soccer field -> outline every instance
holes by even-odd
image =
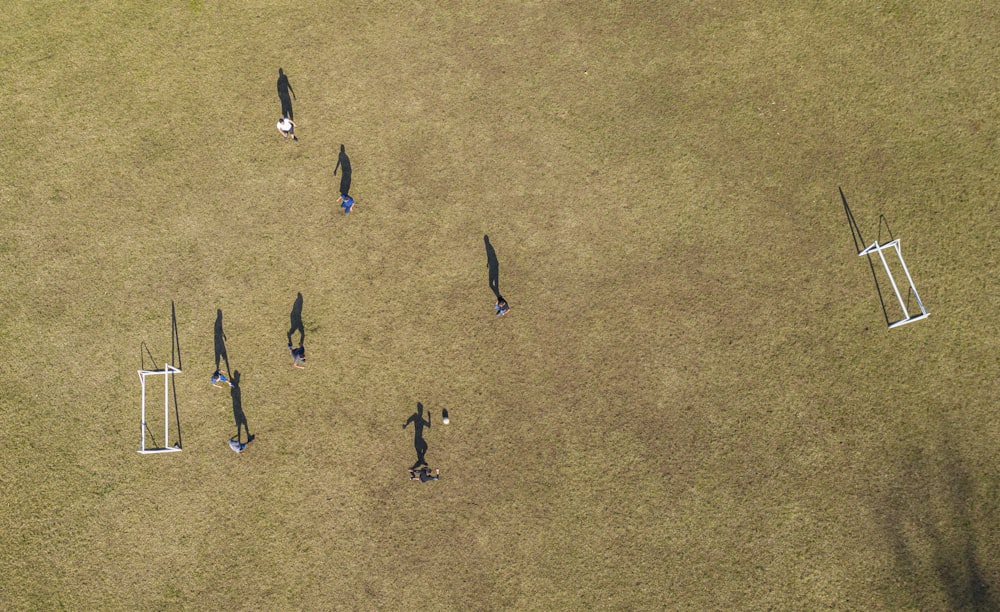
[[[1000,607],[998,519],[1000,331],[996,311],[1000,10],[989,3],[609,2],[393,3],[39,1],[2,6],[0,108],[8,126],[0,154],[0,603],[2,609],[764,610],[988,610]],[[900,308],[883,272],[858,255],[839,188],[867,243],[896,237],[929,318],[888,331]],[[167,404],[174,453],[140,455],[140,368],[172,361],[179,368]],[[163,445],[163,379],[149,380],[147,446]],[[278,68],[290,78],[298,143],[279,135]],[[353,166],[351,215],[337,205],[340,177],[332,175],[342,143]],[[306,368],[293,368],[286,337],[300,295]],[[239,392],[211,386],[219,329]],[[229,450],[239,412],[256,439],[240,455]],[[487,241],[509,313],[495,317]],[[407,471],[423,455],[441,480],[411,483]]]

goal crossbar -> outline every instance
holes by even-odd
[[[181,370],[169,364],[165,364],[164,368],[160,370],[138,370],[142,388],[141,442],[138,454],[149,454],[182,451],[179,446],[169,446],[169,387],[173,374],[181,373]],[[146,377],[157,375],[162,375],[164,379],[164,446],[159,448],[146,448],[146,433],[148,429],[146,421]]]

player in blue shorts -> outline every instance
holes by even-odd
[[[228,381],[227,377],[218,370],[217,370],[212,374],[211,379],[212,385],[217,388],[221,388],[219,383],[225,383],[232,387],[232,384]]]
[[[300,369],[304,369],[306,361],[304,346],[300,344],[299,348],[293,348],[292,344],[288,344],[288,349],[290,350],[293,360],[293,366]]]

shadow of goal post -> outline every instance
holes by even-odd
[[[889,329],[907,324],[925,318],[930,314],[923,305],[901,252],[900,239],[895,239],[881,245],[878,240],[859,252],[859,256],[866,256],[870,258],[871,254],[876,253],[881,261],[899,303],[904,318],[888,323]],[[899,287],[885,258],[884,252],[890,248],[894,251],[905,274],[908,284],[907,302],[903,300]],[[911,314],[908,308],[908,299],[910,291],[915,298],[920,311],[920,314]]]
[[[169,439],[169,388],[172,377],[175,373],[181,373],[181,370],[169,364],[165,364],[164,370],[138,370],[142,388],[141,440],[140,448],[137,452],[141,454],[150,454],[172,452],[181,452],[179,445],[170,446]],[[162,375],[164,379],[164,430],[163,447],[153,448],[146,448],[146,434],[148,430],[146,422],[146,377]]]

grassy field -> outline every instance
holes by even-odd
[[[1000,337],[996,311],[1000,10],[983,2],[454,2],[37,2],[2,3],[0,104],[7,128],[0,155],[0,609],[398,609],[983,610],[1000,608],[999,447]],[[837,187],[842,187],[867,241],[875,240],[883,213],[902,249],[931,318],[888,332],[867,262],[856,255]],[[176,306],[181,363],[175,392],[184,452],[139,456],[140,344],[161,363],[171,354],[171,302]],[[235,423],[229,394],[210,386],[216,309],[222,309],[230,366],[241,373],[242,406],[257,440],[240,456],[228,450]],[[443,471],[440,483],[410,484],[414,429],[401,427],[419,402],[428,410],[427,460]],[[278,66],[291,78],[300,143],[283,142],[276,131]],[[292,369],[285,334],[296,293],[303,294],[309,368]],[[343,142],[353,162],[354,214],[341,215],[332,170]],[[497,249],[501,290],[513,308],[505,318],[493,317],[483,236]]]

